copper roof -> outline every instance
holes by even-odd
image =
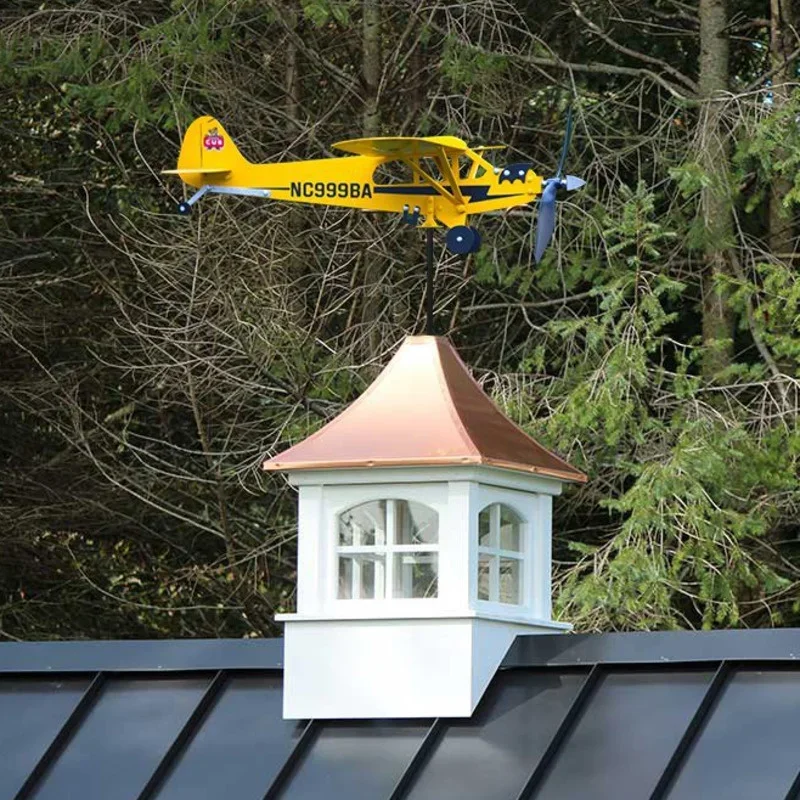
[[[264,469],[283,471],[337,468],[481,464],[552,477],[567,481],[586,482],[586,476],[540,445],[500,411],[472,377],[450,342],[444,338],[429,336],[408,337],[374,383],[354,402],[339,415],[314,434],[265,462]]]

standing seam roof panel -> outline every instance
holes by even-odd
[[[194,796],[218,800],[273,800],[280,795],[311,800],[402,800],[500,800],[613,798],[617,800],[785,800],[800,795],[800,687],[799,630],[695,633],[533,636],[513,647],[477,711],[471,719],[424,721],[319,721],[301,725],[281,720],[276,664],[279,642],[215,642],[213,662],[218,671],[211,682],[208,642],[145,642],[139,657],[128,643],[58,643],[47,646],[0,645],[0,713],[0,736],[6,744],[0,774],[9,774],[9,762],[27,788],[14,795],[14,785],[1,799],[57,798],[63,800],[153,800],[155,787],[177,800]],[[13,695],[25,698],[31,687],[53,700],[28,719],[26,704],[15,713]],[[236,708],[223,712],[228,688],[250,686]],[[47,670],[59,662],[75,672],[56,675]],[[115,669],[93,674],[93,664],[115,665]],[[89,679],[91,683],[75,705],[75,697]],[[255,669],[244,666],[255,660],[265,665]],[[126,672],[126,658],[137,667]]]

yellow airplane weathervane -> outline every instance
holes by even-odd
[[[552,236],[555,225],[555,202],[586,184],[582,179],[562,173],[573,126],[570,113],[556,177],[544,180],[527,161],[496,168],[480,154],[488,148],[471,148],[461,139],[451,136],[417,137],[382,137],[347,140],[332,145],[349,156],[280,163],[252,164],[243,157],[220,123],[210,116],[199,117],[188,128],[182,142],[177,169],[163,172],[177,175],[196,192],[177,207],[185,215],[202,196],[209,193],[255,196],[282,201],[324,205],[400,214],[406,223],[431,229],[443,224],[448,230],[446,240],[449,251],[464,255],[479,250],[481,239],[478,230],[468,224],[469,216],[517,207],[539,200],[539,213],[534,256],[538,264]],[[381,168],[394,162],[403,166],[410,180],[396,182]]]

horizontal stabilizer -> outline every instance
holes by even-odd
[[[185,174],[208,175],[225,175],[230,173],[231,169],[221,168],[199,168],[195,169],[180,169],[162,170],[160,174],[167,174],[178,175]]]

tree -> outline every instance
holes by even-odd
[[[569,103],[578,122],[568,169],[589,179],[586,191],[561,204],[557,240],[538,269],[529,256],[535,217],[524,210],[480,220],[485,247],[466,261],[437,252],[437,321],[512,418],[591,474],[588,486],[570,491],[556,507],[557,607],[582,629],[764,625],[796,622],[797,392],[800,287],[793,268],[794,228],[774,221],[779,206],[790,223],[797,201],[795,38],[790,8],[763,0],[703,0],[696,10],[674,0],[540,4],[485,0],[468,4],[331,0],[262,3],[195,0],[182,4],[17,2],[0,17],[0,88],[9,132],[0,142],[3,165],[0,426],[2,636],[23,638],[275,634],[272,612],[293,606],[295,501],[282,479],[262,476],[260,458],[316,429],[362,392],[404,333],[422,331],[424,287],[420,233],[386,217],[208,197],[189,222],[171,213],[183,189],[157,172],[175,161],[181,130],[199,113],[215,113],[251,160],[320,157],[332,142],[355,134],[456,134],[476,144],[507,143],[497,162],[532,158],[545,176],[555,169]]]

